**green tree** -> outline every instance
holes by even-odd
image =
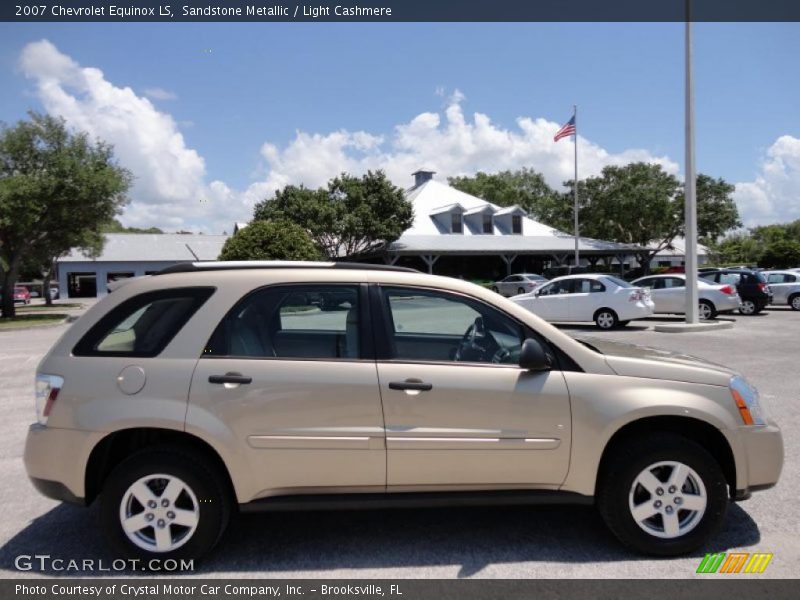
[[[12,292],[24,261],[30,259],[45,261],[45,257],[58,257],[73,247],[91,245],[97,243],[96,232],[118,214],[126,201],[126,194],[131,182],[131,173],[115,164],[112,147],[100,141],[90,141],[87,134],[68,130],[64,120],[31,112],[28,120],[19,122],[13,127],[1,126],[0,131],[0,267],[3,289],[3,318],[15,316]]]
[[[559,195],[546,182],[542,174],[532,169],[524,168],[514,171],[508,170],[493,174],[479,172],[472,176],[449,177],[448,182],[452,187],[500,206],[521,206],[533,219],[550,224],[557,218],[555,213],[560,201]]]
[[[327,257],[333,258],[365,256],[379,251],[398,238],[413,223],[413,209],[411,203],[406,200],[403,191],[391,183],[382,171],[370,172],[359,178],[345,173],[330,181],[325,189],[311,190],[304,187],[289,186],[276,192],[275,197],[258,203],[254,212],[254,220],[276,220],[293,222],[301,226],[310,236]]]
[[[163,230],[157,227],[141,228],[124,226],[118,219],[113,219],[101,228],[102,233],[126,233],[149,234],[164,234]]]
[[[718,241],[710,242],[708,245],[711,255],[710,259],[715,264],[723,265],[727,264],[748,265],[752,265],[759,262],[765,249],[762,243],[747,232],[736,232]]]
[[[766,268],[772,268],[776,269],[789,268],[800,266],[800,242],[794,240],[782,239],[769,243],[758,261],[759,266]]]
[[[294,222],[266,221],[253,221],[253,222],[240,230],[226,241],[218,259],[223,261],[244,260],[318,260],[322,255],[306,231]]]
[[[696,180],[697,218],[698,236],[701,242],[708,244],[718,239],[732,229],[742,226],[736,204],[732,197],[735,187],[720,178],[716,179],[703,174],[698,174]],[[680,198],[682,212],[684,209],[684,197],[681,193]],[[680,231],[683,235],[683,226]]]

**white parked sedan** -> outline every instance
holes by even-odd
[[[654,313],[654,305],[647,291],[614,276],[595,274],[582,274],[557,277],[533,292],[512,297],[513,301],[548,321],[555,322],[579,322],[594,321],[599,328],[608,329],[625,325],[631,320],[649,317]]]
[[[524,273],[510,275],[499,281],[493,283],[492,290],[499,293],[504,296],[508,297],[519,294],[529,293],[548,281],[548,279],[538,274]]]
[[[686,279],[684,274],[664,274],[643,277],[631,282],[635,285],[648,289],[655,305],[655,312],[659,314],[685,314],[686,296]],[[719,312],[730,312],[739,308],[741,301],[734,284],[715,284],[699,278],[698,285],[699,318],[705,320],[715,318]]]

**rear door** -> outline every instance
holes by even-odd
[[[576,279],[572,280],[572,292],[569,296],[569,317],[571,321],[590,321],[594,319],[594,314],[597,309],[607,305],[606,287],[600,280],[588,279]]]
[[[371,336],[361,324],[369,320],[366,285],[299,284],[266,287],[251,293],[241,300],[219,324],[196,368],[191,386],[188,422],[219,423],[221,436],[234,438],[244,462],[250,467],[261,495],[345,491],[385,491],[385,447],[382,412]]]
[[[389,491],[478,489],[529,486],[555,487],[563,481],[568,468],[571,431],[569,399],[563,374],[558,370],[536,373],[520,369],[517,363],[525,328],[509,316],[477,300],[445,291],[401,286],[376,287],[373,313],[384,316],[375,326],[378,355],[377,365],[387,432],[387,483]]]

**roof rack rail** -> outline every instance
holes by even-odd
[[[283,269],[298,268],[303,269],[324,268],[348,270],[369,270],[407,272],[420,272],[415,269],[395,266],[352,262],[292,261],[202,261],[198,262],[186,262],[174,264],[153,274],[158,275],[219,270],[264,269]]]

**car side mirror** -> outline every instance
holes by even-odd
[[[519,366],[524,369],[531,371],[546,371],[552,369],[552,363],[550,357],[542,345],[537,339],[529,338],[523,342],[520,352],[519,359]]]

